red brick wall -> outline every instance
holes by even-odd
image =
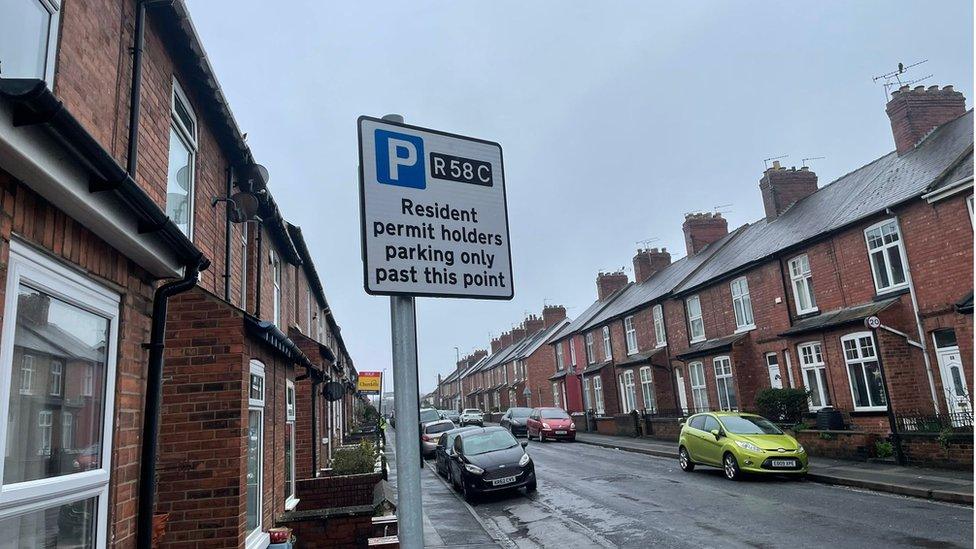
[[[374,489],[377,483],[383,479],[381,473],[361,474],[337,476],[326,476],[315,478],[298,480],[296,488],[299,499],[298,511],[364,505],[372,505]]]

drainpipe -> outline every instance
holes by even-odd
[[[196,263],[185,266],[184,278],[160,286],[154,293],[150,342],[145,346],[149,351],[141,462],[139,489],[139,503],[137,523],[137,547],[151,547],[154,507],[157,486],[156,469],[156,460],[159,443],[159,422],[161,407],[166,323],[168,300],[171,296],[190,290],[197,284],[200,269],[206,260],[201,254]]]
[[[255,285],[256,289],[254,317],[261,318],[261,300],[263,256],[263,223],[257,221],[256,225],[257,229],[256,243],[257,249],[256,274]]]
[[[224,300],[231,303],[231,257],[232,249],[231,244],[232,232],[230,216],[225,212],[225,230],[224,281]],[[228,167],[226,171],[226,197],[230,198],[232,192],[233,180],[233,167]],[[242,289],[242,294],[246,293],[246,289]]]
[[[171,4],[173,0],[138,0],[136,11],[136,18],[134,30],[134,43],[131,49],[133,64],[130,91],[129,129],[127,155],[127,172],[135,180],[138,162],[138,133],[141,105],[142,56],[144,48],[145,22],[147,8],[161,4]]]

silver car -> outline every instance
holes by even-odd
[[[460,416],[460,426],[473,425],[484,426],[484,421],[482,412],[478,409],[464,409]]]
[[[423,424],[423,429],[421,433],[421,451],[423,458],[429,458],[434,456],[435,452],[441,433],[452,430],[456,428],[455,424],[449,420],[440,420]]]

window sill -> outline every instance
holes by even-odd
[[[859,408],[855,408],[850,414],[853,416],[874,416],[885,415],[887,412],[887,407],[863,407]]]
[[[667,346],[667,343],[656,344],[655,349],[657,349],[662,348]]]
[[[703,337],[695,339],[693,339],[689,340],[689,343],[692,344],[699,343],[707,340],[707,338]]]
[[[266,549],[270,544],[270,534],[266,532],[254,532],[246,539],[245,549]]]
[[[756,329],[756,325],[750,325],[746,326],[738,327],[737,328],[734,332],[734,334],[745,333]]]
[[[300,501],[301,500],[296,498],[292,497],[285,501],[284,507],[286,511],[291,511],[295,509]]]
[[[820,312],[819,308],[815,308],[817,307],[807,310],[797,310],[796,314],[796,318],[798,319],[815,316],[819,314]]]
[[[873,300],[875,301],[879,301],[906,294],[910,292],[910,287],[906,284],[900,286],[878,291],[876,291],[876,295]]]

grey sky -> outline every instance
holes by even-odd
[[[667,246],[675,260],[685,254],[680,226],[685,213],[724,205],[731,229],[763,216],[758,184],[765,158],[789,153],[783,164],[799,166],[803,157],[827,156],[811,163],[822,185],[894,149],[882,87],[870,77],[922,59],[930,60],[908,76],[935,75],[924,84],[953,85],[973,102],[973,2],[699,2],[682,4],[647,2],[413,2],[409,3],[229,0],[190,0],[192,16],[237,119],[259,161],[269,167],[273,192],[287,219],[301,226],[358,369],[390,371],[389,299],[367,296],[362,289],[358,203],[356,117],[400,112],[409,123],[497,141],[504,147],[516,295],[512,302],[418,299],[421,391],[428,392],[453,366],[456,346],[468,353],[547,303],[566,305],[572,317],[594,300],[596,271],[629,266],[638,240],[657,238],[652,246]]]

